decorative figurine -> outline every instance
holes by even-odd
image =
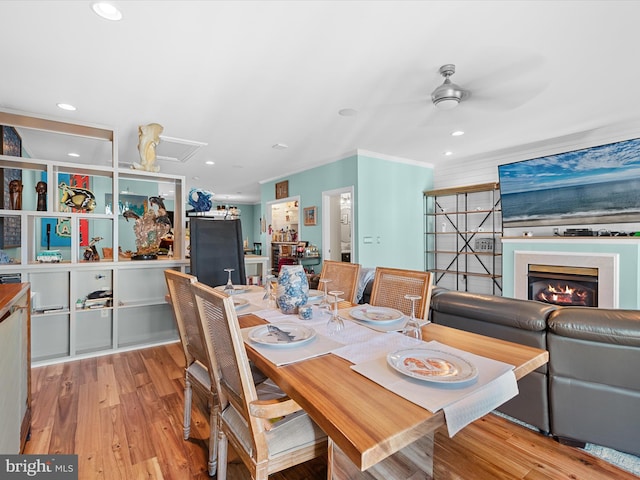
[[[22,210],[22,192],[23,186],[19,180],[14,180],[9,181],[10,208],[10,209],[15,210]]]
[[[43,181],[39,181],[35,186],[35,190],[37,193],[37,211],[47,211],[47,183]]]
[[[212,206],[212,198],[215,193],[198,188],[191,188],[188,197],[188,203],[194,208],[189,212],[206,212],[211,210]]]
[[[89,190],[85,188],[68,186],[63,182],[61,182],[58,187],[62,190],[62,195],[60,203],[70,207],[91,212],[95,209],[96,205],[95,195]]]
[[[95,245],[104,238],[100,237],[93,237],[90,242],[89,246],[85,247],[83,258],[87,261],[99,261],[100,257]]]
[[[138,149],[140,157],[140,163],[134,162],[132,168],[142,170],[153,172],[159,172],[160,168],[156,163],[156,153],[155,148],[160,142],[160,135],[163,131],[163,126],[156,123],[151,123],[151,124],[139,126],[139,138]]]
[[[132,260],[146,260],[157,259],[159,249],[161,240],[171,229],[171,223],[162,198],[160,197],[149,197],[148,208],[145,204],[145,213],[140,217],[136,215],[125,215],[125,218],[131,218],[135,219],[135,224],[133,227],[136,238],[136,243],[137,251],[131,257]]]

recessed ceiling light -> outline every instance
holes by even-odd
[[[91,5],[94,12],[99,16],[105,19],[113,21],[117,21],[122,19],[122,13],[118,9],[118,8],[111,4],[106,2],[96,2]]]
[[[210,165],[215,165],[215,162],[210,160],[209,160],[205,162],[205,164]]]
[[[338,113],[341,116],[354,116],[358,114],[357,110],[350,108],[346,108],[339,110]]]
[[[62,103],[58,103],[57,106],[61,109],[69,111],[75,111],[76,109],[76,107],[70,104]]]
[[[69,155],[68,156],[76,158],[81,156],[77,153],[72,152],[67,154]]]
[[[460,130],[456,131],[455,131],[451,133],[451,136],[460,136],[464,135],[465,132]]]
[[[197,179],[198,181],[200,177],[198,176],[193,176],[192,179],[197,181]]]
[[[272,148],[278,150],[283,150],[288,148],[288,145],[287,145],[283,143],[277,143],[273,145],[272,144]]]
[[[444,152],[445,157],[446,156],[450,156],[453,155],[453,152],[451,151],[448,151]]]

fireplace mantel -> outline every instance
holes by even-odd
[[[617,265],[611,273],[612,277],[601,280],[604,286],[610,287],[615,290],[612,303],[598,304],[603,308],[640,309],[640,238],[636,237],[506,237],[502,239],[503,255],[503,296],[515,298],[520,298],[521,294],[517,289],[521,289],[522,271],[516,271],[516,255],[531,254],[535,256],[546,253],[561,257],[565,255],[574,259],[580,258],[586,261],[591,260],[597,263],[603,259],[610,259],[614,258]]]

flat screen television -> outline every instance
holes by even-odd
[[[516,227],[640,222],[640,139],[633,139],[498,166],[501,197],[503,227]]]

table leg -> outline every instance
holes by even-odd
[[[394,478],[412,480],[431,480],[433,476],[433,460],[434,434],[432,433],[423,437],[363,472],[351,461],[333,441],[329,438],[328,457],[328,480],[335,480],[342,479],[349,480],[388,480]]]

